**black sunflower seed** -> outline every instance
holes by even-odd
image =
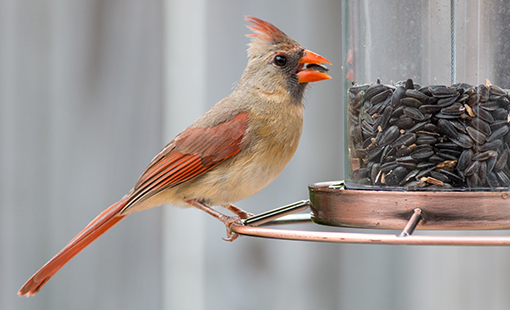
[[[482,144],[486,141],[487,137],[487,136],[474,128],[470,126],[469,125],[466,129],[470,138],[477,144]]]
[[[378,142],[379,145],[383,145],[390,144],[398,138],[400,134],[400,130],[397,125],[396,127],[394,124],[394,126],[390,126],[389,128],[385,130],[380,139]]]
[[[407,106],[409,107],[404,108],[404,114],[412,119],[417,121],[421,121],[425,120],[425,115],[418,110],[417,108],[411,107]]]
[[[394,108],[394,109],[400,106],[401,104],[400,100],[404,97],[406,89],[402,86],[398,86],[393,93],[390,104],[391,104],[392,108]]]
[[[422,159],[431,157],[435,153],[430,145],[423,144],[425,145],[420,145],[415,148],[411,153],[410,156],[414,159]]]
[[[489,123],[495,122],[494,121],[494,119],[490,112],[487,111],[482,108],[479,107],[481,106],[474,106],[472,110],[479,118]]]
[[[470,122],[470,126],[476,129],[482,133],[487,136],[491,135],[492,131],[489,125],[489,124],[482,120],[478,117],[474,117]]]
[[[502,125],[502,126],[494,130],[494,131],[487,139],[487,141],[492,141],[496,139],[498,139],[502,136],[508,132],[509,127],[506,125]]]
[[[382,84],[375,84],[371,86],[365,91],[364,96],[365,101],[369,101],[376,95],[386,90],[386,87]]]

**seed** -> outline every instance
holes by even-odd
[[[417,99],[422,102],[426,102],[431,99],[430,98],[430,97],[419,90],[415,89],[408,89],[405,91],[405,95],[406,97],[410,97],[416,99]]]
[[[433,96],[437,98],[446,98],[458,95],[457,89],[452,87],[440,86],[436,87],[430,87],[430,91],[432,95]]]
[[[393,93],[392,90],[388,89],[385,90],[375,95],[370,99],[370,103],[371,103],[374,105],[378,103],[380,103],[384,101]],[[366,97],[366,94],[365,95]]]
[[[497,154],[496,156],[491,157],[486,161],[487,163],[487,173],[488,173],[492,172],[497,162],[498,158]]]
[[[465,175],[468,176],[472,175],[478,172],[480,167],[480,162],[478,161],[474,161],[464,172]]]
[[[488,174],[486,179],[489,186],[494,188],[496,187],[500,187],[498,178],[494,172],[492,172]]]
[[[448,182],[449,180],[449,178],[445,175],[439,172],[433,170],[430,172],[430,176],[433,177],[433,178],[443,182]]]
[[[481,119],[489,123],[491,123],[495,120],[494,119],[490,112],[487,111],[481,108],[479,107],[481,106],[476,106],[474,107],[473,108],[473,112]]]
[[[404,87],[402,86],[398,86],[393,93],[393,95],[390,102],[391,105],[394,109],[400,106],[401,102],[401,100],[404,96],[406,91]]]
[[[429,113],[433,113],[433,114],[438,112],[442,109],[440,106],[436,105],[422,105],[418,107],[420,111],[421,112],[425,114]]]
[[[398,166],[400,167],[397,167],[391,171],[386,175],[386,184],[389,186],[397,186],[400,182],[406,175],[408,173],[406,169],[403,167]]]
[[[468,186],[469,187],[471,188],[478,187],[480,184],[481,183],[479,178],[477,174],[474,174],[466,177],[466,182]]]
[[[510,183],[510,179],[506,173],[502,171],[498,171],[500,172],[496,172],[496,174],[499,180],[504,186],[508,186]]]
[[[477,88],[480,97],[479,101],[482,102],[484,102],[488,100],[489,98],[489,92],[487,88],[484,84],[480,84]]]
[[[379,159],[382,153],[383,149],[382,147],[378,146],[374,148],[367,152],[367,157],[368,161],[375,161],[375,162],[379,161]]]
[[[461,184],[464,180],[462,177],[455,173],[444,169],[440,169],[439,172],[446,176],[452,183],[457,184]]]
[[[461,171],[464,171],[471,163],[473,156],[473,151],[469,150],[464,150],[460,156],[459,155],[459,160],[457,163],[457,169]]]
[[[444,134],[453,139],[458,139],[459,137],[459,135],[455,128],[451,123],[450,121],[443,119],[439,119],[438,122],[438,126],[439,128]]]
[[[509,109],[510,111],[510,100],[506,97],[501,97],[497,99],[497,100],[500,106],[501,107],[508,111]]]
[[[469,125],[466,129],[470,138],[476,143],[478,144],[482,144],[486,141],[487,137],[487,136],[482,133],[474,128],[470,126]]]
[[[438,152],[435,154],[441,158],[451,160],[457,160],[458,156],[443,152]]]
[[[391,116],[393,110],[391,106],[386,106],[384,109],[382,116],[377,120],[381,122],[376,122],[376,124],[382,128],[386,128],[386,127]]]
[[[410,89],[414,89],[414,85],[413,80],[409,78],[409,79],[406,80],[405,84],[405,88],[406,90]]]
[[[407,133],[403,135],[402,135],[393,142],[392,146],[395,147],[399,147],[403,145],[408,146],[415,142],[416,140],[416,135],[413,133]]]
[[[447,107],[441,109],[441,113],[448,115],[460,116],[465,110],[464,106],[462,104],[458,103],[455,103]]]
[[[411,97],[406,97],[402,99],[401,98],[401,103],[406,106],[415,108],[419,108],[422,104],[423,103],[419,100]],[[408,90],[409,91],[408,89],[406,92],[406,94]]]
[[[496,85],[492,85],[490,86],[489,87],[489,93],[492,94],[500,96],[504,96],[507,95],[506,91],[503,90],[503,89]]]
[[[463,133],[467,134],[466,127],[467,126],[460,121],[458,120],[449,120],[453,126],[454,126],[457,131]]]
[[[508,132],[509,127],[507,125],[503,125],[495,130],[487,139],[487,141],[492,141],[499,138]]]
[[[490,101],[482,102],[480,103],[480,107],[487,111],[491,112],[494,111],[499,108],[499,103],[495,100],[488,100]]]
[[[490,142],[488,141],[481,146],[480,145],[479,151],[484,152],[490,150],[494,150],[501,146],[503,142],[499,139],[491,141]]]
[[[415,123],[414,122],[410,117],[404,115],[403,114],[395,124],[397,126],[402,129],[408,129],[414,126]]]
[[[432,168],[436,166],[434,163],[428,162],[421,162],[417,164],[417,168],[421,170],[424,169]]]
[[[504,169],[507,165],[507,159],[508,161],[509,152],[507,148],[506,150],[501,153],[496,163],[494,168],[495,170],[500,171]]]
[[[485,182],[487,174],[487,163],[488,162],[484,161],[480,163],[480,168],[478,174],[478,176],[480,180],[480,185],[481,185]]]
[[[482,120],[478,117],[474,117],[470,122],[470,126],[471,126],[476,129],[482,133],[487,136],[491,135],[492,132],[490,127],[489,124]]]
[[[436,163],[436,164],[444,161],[445,160],[444,158],[439,156],[438,154],[435,154],[433,155],[429,158],[430,163],[431,162]]]
[[[430,171],[434,170],[434,167],[430,167],[432,168],[429,168],[422,170],[416,175],[416,179],[421,179],[421,178],[426,176],[429,175]]]
[[[397,164],[406,163],[416,163],[417,161],[416,159],[411,156],[404,156],[406,157],[401,157],[396,159]]]
[[[437,118],[444,119],[457,119],[460,117],[456,115],[451,115],[445,114],[440,112],[440,113],[435,114],[436,119]]]
[[[422,159],[431,157],[434,153],[431,146],[425,144],[423,145],[418,146],[412,151],[410,156],[414,159]]]
[[[378,143],[381,145],[391,144],[400,135],[399,128],[396,126],[392,126],[385,130]]]
[[[416,124],[413,127],[408,130],[408,132],[412,132],[416,133],[416,132],[421,130],[425,127],[426,123],[424,122],[420,122]]]
[[[423,129],[429,132],[438,132],[439,130],[437,126],[431,123],[426,123]]]
[[[406,107],[405,109],[404,107],[404,114],[414,120],[421,121],[423,121],[425,118],[424,114],[420,112],[417,108],[410,107]]]
[[[373,183],[375,184],[378,173],[379,175],[381,165],[378,163],[374,163],[372,166],[370,177]]]
[[[438,140],[434,137],[430,135],[421,135],[423,136],[419,136],[416,140],[416,144],[426,144],[431,145],[436,143],[437,141]]]
[[[487,151],[477,154],[473,156],[472,160],[477,161],[484,161],[490,158],[490,157],[494,157],[498,155],[496,151],[490,150],[488,151]]]
[[[380,171],[386,173],[387,173],[396,168],[398,165],[396,161],[392,161],[394,162],[389,162],[385,163],[380,166]]]
[[[419,169],[415,169],[410,172],[403,178],[399,184],[400,185],[402,185],[410,181],[414,178],[415,178],[417,174],[418,174],[420,170]]]
[[[443,108],[447,107],[451,105],[458,100],[458,96],[453,96],[451,97],[443,98],[438,100],[436,104],[438,106],[442,108]]]
[[[492,112],[492,114],[495,120],[500,120],[507,121],[509,115],[507,110],[503,108],[498,108]]]
[[[375,84],[371,86],[365,91],[364,97],[365,101],[369,101],[376,95],[386,90],[386,87],[382,84]]]
[[[445,149],[460,150],[461,148],[456,144],[452,142],[440,142],[442,143],[438,143],[434,146],[438,147],[436,148]]]
[[[459,133],[459,135],[458,139],[453,139],[452,142],[462,147],[467,149],[472,147],[474,143],[472,139],[467,135]]]

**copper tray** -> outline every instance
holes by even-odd
[[[436,192],[404,191],[358,190],[329,187],[339,182],[324,182],[314,184],[309,186],[309,195],[311,203],[312,219],[315,223],[326,225],[363,228],[397,229],[401,230],[415,213],[418,209],[421,216],[417,222],[416,229],[443,230],[471,230],[510,229],[510,192],[464,192],[442,191]]]

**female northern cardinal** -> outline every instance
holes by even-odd
[[[229,242],[237,237],[229,228],[234,223],[241,223],[239,218],[247,218],[250,214],[230,204],[255,194],[275,179],[287,164],[297,149],[303,126],[303,93],[308,83],[331,78],[321,64],[330,62],[324,58],[306,49],[268,22],[249,16],[245,19],[252,24],[249,28],[254,31],[248,51],[249,61],[235,91],[215,105],[172,141],[154,158],[131,191],[118,202],[106,209],[28,280],[19,291],[18,295],[35,295],[47,281],[64,265],[84,248],[130,213],[169,203],[183,207],[195,206],[225,223]],[[237,215],[229,217],[208,206],[222,205]]]

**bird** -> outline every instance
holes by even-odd
[[[238,236],[229,229],[233,224],[242,225],[242,220],[252,215],[232,204],[249,197],[263,189],[278,176],[293,156],[298,146],[303,127],[304,105],[303,101],[305,89],[309,83],[330,79],[326,64],[332,65],[327,59],[307,49],[270,23],[255,17],[244,16],[252,33],[246,35],[251,38],[247,48],[248,64],[232,93],[217,103],[171,141],[153,159],[130,191],[116,203],[102,212],[27,281],[17,293],[21,296],[31,296],[36,294],[56,272],[83,249],[129,214],[165,204],[183,207],[195,207],[208,213],[225,224],[227,231],[227,241],[234,241]],[[228,216],[214,209],[213,206],[222,206],[236,215]]]

